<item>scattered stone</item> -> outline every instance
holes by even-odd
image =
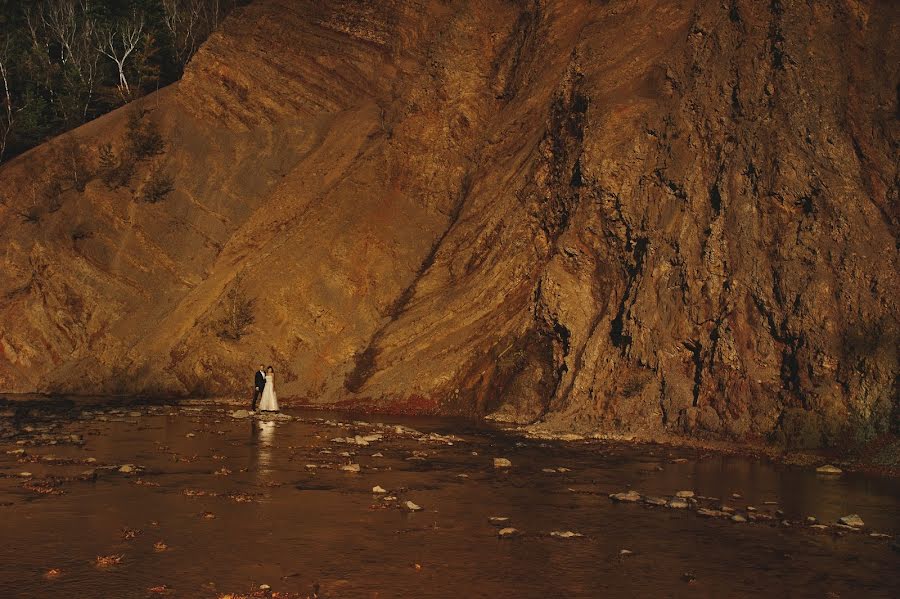
[[[557,470],[557,472],[562,473],[570,472],[571,470],[571,469],[564,467],[558,467]]]
[[[619,555],[624,557],[625,556],[633,555],[633,551],[626,549],[620,549],[619,554]]]
[[[29,478],[33,476],[34,475],[30,472],[24,471],[18,473],[18,476],[24,478]]]
[[[469,475],[464,473],[461,473],[456,475],[459,478],[469,478]]]
[[[153,548],[155,552],[163,552],[167,550],[168,548],[167,544],[162,541],[158,541],[154,543]]]
[[[553,531],[549,534],[553,537],[569,539],[569,538],[584,537],[581,533],[570,531]]]
[[[688,502],[680,499],[673,499],[668,501],[666,505],[670,508],[677,509],[685,509],[689,507]]]
[[[543,467],[542,472],[547,473],[557,473],[557,470],[552,468],[544,468]]]
[[[817,523],[817,519],[816,518],[812,516],[808,516],[805,520],[807,524],[815,524]]]
[[[757,511],[755,507],[750,505],[746,506],[746,511],[749,512],[755,512]]]
[[[371,457],[384,457],[382,453],[380,452],[376,452],[371,455]]]
[[[699,508],[696,512],[699,516],[708,517],[727,517],[730,515],[724,511],[705,508]]]
[[[872,532],[868,535],[872,538],[892,538],[891,535],[883,533],[876,532]]]
[[[6,454],[13,455],[21,455],[25,454],[25,450],[21,448],[16,448],[18,449],[10,450],[6,451]]]
[[[49,579],[53,579],[58,578],[61,574],[61,570],[56,568],[51,568],[44,574],[44,578]]]
[[[820,474],[829,475],[842,475],[842,470],[831,464],[827,464],[816,468],[816,473]]]
[[[642,501],[646,504],[656,506],[665,506],[668,500],[662,497],[654,496],[644,496]]]
[[[747,519],[743,516],[739,514],[735,514],[731,516],[731,521],[738,523],[743,523],[747,522]]]
[[[113,554],[115,555],[103,556],[97,556],[95,560],[95,565],[100,568],[104,568],[119,564],[122,560],[124,556],[123,554]]]
[[[511,461],[505,458],[493,458],[493,464],[495,468],[507,468],[512,466]]]
[[[729,506],[723,505],[721,505],[719,509],[724,512],[729,513],[734,513],[735,509]]]
[[[609,495],[610,499],[617,502],[636,502],[641,500],[641,495],[637,492],[633,490],[626,491],[628,492],[617,493]]]
[[[372,493],[379,494],[386,494],[387,490],[380,486],[377,485],[372,488]]]
[[[271,589],[270,585],[266,584],[262,584],[257,588],[262,591],[267,591]]]
[[[230,414],[231,417],[237,419],[241,419],[249,417],[251,414],[251,412],[245,409],[240,409],[232,412]]]
[[[501,526],[509,521],[509,517],[498,517],[489,517],[489,522],[493,525],[497,526]]]
[[[498,532],[498,536],[501,538],[509,538],[517,536],[521,534],[519,530],[515,528],[511,527],[501,528]]]
[[[819,530],[827,530],[829,527],[827,525],[819,524],[814,524],[809,527],[811,528]]]
[[[345,465],[341,466],[341,470],[343,471],[352,472],[360,472],[361,468],[359,464],[357,463],[352,463]]]
[[[406,509],[412,512],[419,511],[421,511],[423,508],[411,501],[407,501],[403,503],[403,504]]]
[[[196,436],[195,433],[191,432],[192,433],[188,433],[184,436],[187,438],[193,438]]]
[[[123,464],[125,465],[121,465],[118,469],[118,472],[125,474],[132,473],[136,470],[135,469],[134,465],[130,464]]]
[[[859,515],[855,514],[852,514],[839,518],[838,523],[855,528],[860,528],[864,526],[864,522]]]
[[[137,411],[132,411],[128,413],[129,418],[130,417],[136,418],[142,416],[142,413]]]
[[[694,497],[694,492],[689,490],[681,490],[683,491],[678,491],[675,495],[675,497],[681,498],[685,499]]]
[[[742,497],[742,495],[738,493],[733,493],[732,496],[733,499],[741,499]]]

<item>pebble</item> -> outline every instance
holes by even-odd
[[[838,523],[855,528],[864,527],[864,522],[859,515],[855,514],[852,514],[839,518]]]
[[[499,526],[504,524],[509,521],[509,517],[499,517],[493,516],[495,517],[489,517],[489,522],[494,525]]]
[[[696,512],[698,515],[706,517],[728,517],[729,515],[727,512],[723,511],[705,508],[699,508]]]
[[[812,516],[809,516],[805,519],[807,524],[815,524],[817,523],[817,519],[816,518]]]
[[[570,531],[553,531],[549,534],[553,537],[569,539],[570,538],[584,537],[581,533]]]
[[[341,470],[343,471],[352,472],[360,472],[361,468],[359,464],[355,463],[345,465],[341,466]]]
[[[630,490],[626,492],[613,494],[608,496],[613,500],[619,502],[636,502],[641,500],[641,495],[637,492],[633,490]]]
[[[683,491],[678,491],[675,495],[676,497],[681,498],[693,498],[695,494],[694,493],[693,491],[687,490],[681,490]]]
[[[685,509],[689,507],[688,502],[680,499],[672,499],[666,504],[668,508],[679,509]]]
[[[384,457],[382,453],[380,452],[376,452],[371,455],[371,457]]]
[[[832,465],[828,464],[816,468],[816,473],[820,474],[831,475],[838,475],[842,474],[842,470]]]
[[[133,412],[129,412],[128,415],[130,417],[136,418],[141,416],[142,414],[141,412],[135,411],[131,411]]]
[[[382,487],[378,485],[377,485],[372,488],[372,492],[376,494],[383,494],[387,493],[387,490]]]
[[[665,506],[668,500],[662,497],[654,496],[643,496],[643,502],[650,505],[659,506]]]
[[[410,511],[421,511],[423,508],[411,501],[407,501],[403,503],[404,507]]]
[[[267,591],[271,589],[270,585],[266,584],[262,584],[257,588],[262,591]]]
[[[231,417],[237,419],[248,418],[251,414],[251,412],[245,409],[242,409],[231,412],[230,415]]]
[[[517,536],[521,533],[518,529],[511,527],[506,527],[502,528],[498,531],[498,536],[501,538],[505,538]]]
[[[620,556],[624,556],[633,555],[633,552],[630,550],[626,549],[622,549],[618,552]]]
[[[731,516],[731,520],[734,522],[739,523],[743,523],[747,522],[747,519],[743,516],[739,514],[735,514]]]
[[[24,478],[28,478],[33,476],[31,472],[24,471],[19,473],[18,472],[18,476]]]
[[[118,472],[127,474],[128,473],[132,473],[135,469],[133,465],[131,464],[124,464],[118,468]]]
[[[511,461],[506,458],[493,458],[493,464],[495,468],[507,468],[512,466]]]

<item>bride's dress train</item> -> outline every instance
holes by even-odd
[[[272,374],[268,374],[266,377],[266,382],[258,409],[261,411],[270,411],[275,412],[279,411],[276,393],[274,387],[274,378]]]

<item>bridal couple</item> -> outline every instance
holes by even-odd
[[[266,368],[261,364],[259,369],[255,374],[255,388],[251,407],[251,411],[256,411],[258,401],[258,409],[262,412],[279,412],[276,393],[274,387],[274,370],[272,366]]]

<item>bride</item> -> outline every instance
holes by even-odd
[[[259,406],[259,411],[266,412],[275,412],[279,411],[276,393],[274,389],[274,370],[272,366],[269,366],[266,370],[266,381]]]

